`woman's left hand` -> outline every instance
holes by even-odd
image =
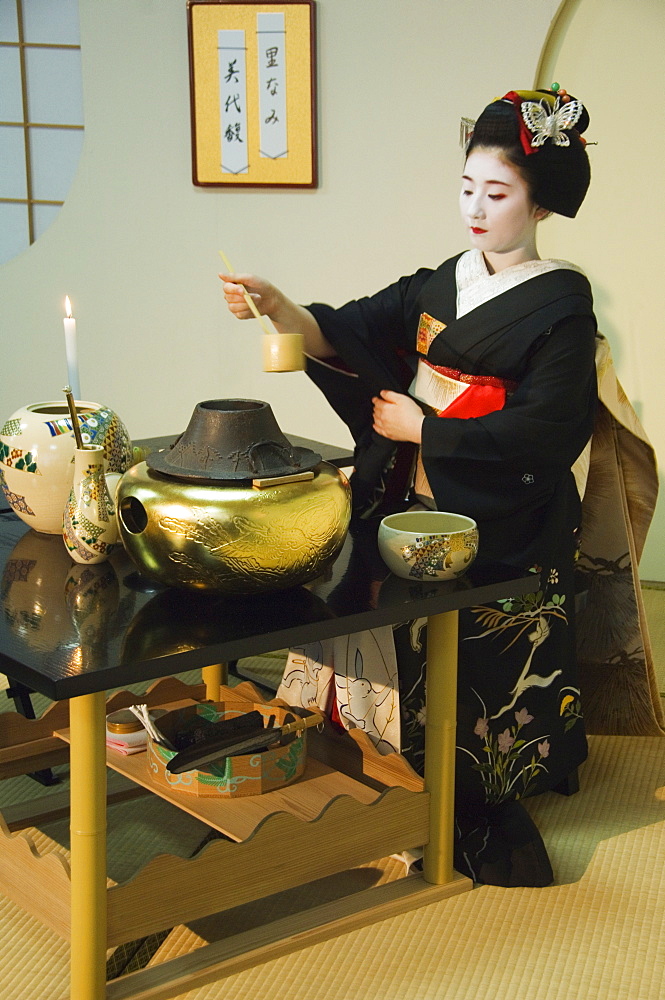
[[[422,425],[424,414],[416,402],[408,396],[388,390],[382,390],[379,397],[373,397],[373,427],[376,432],[390,440],[401,441],[421,442]]]

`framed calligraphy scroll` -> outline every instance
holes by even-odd
[[[314,0],[277,0],[237,3],[227,0],[188,0],[188,14],[193,182],[200,186],[269,187],[316,187],[316,136]]]

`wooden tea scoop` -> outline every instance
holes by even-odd
[[[312,713],[306,717],[300,717],[293,722],[278,726],[269,726],[252,735],[233,740],[223,739],[217,743],[191,747],[179,753],[167,763],[166,768],[169,772],[177,774],[223,760],[227,757],[256,752],[280,741],[286,736],[323,723],[323,717],[318,713]]]

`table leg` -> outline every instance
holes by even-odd
[[[70,726],[71,744],[70,767],[71,795],[71,984],[70,995],[73,1000],[103,1000],[106,994],[107,905],[106,890],[106,790],[105,692],[75,697],[70,700]]]
[[[226,663],[217,663],[202,668],[202,680],[206,686],[206,696],[208,700],[215,702],[220,701],[220,687],[226,684],[228,679],[228,669]]]
[[[425,789],[430,793],[430,839],[424,850],[423,876],[426,881],[440,885],[453,880],[453,851],[457,680],[458,648],[458,611],[452,611],[428,617],[427,635],[426,721],[425,738]]]

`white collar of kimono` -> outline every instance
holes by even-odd
[[[483,255],[479,249],[471,249],[461,256],[456,267],[457,301],[457,319],[496,296],[521,283],[546,272],[562,268],[584,273],[579,267],[567,261],[554,259],[533,260],[512,266],[494,274],[490,274]]]

